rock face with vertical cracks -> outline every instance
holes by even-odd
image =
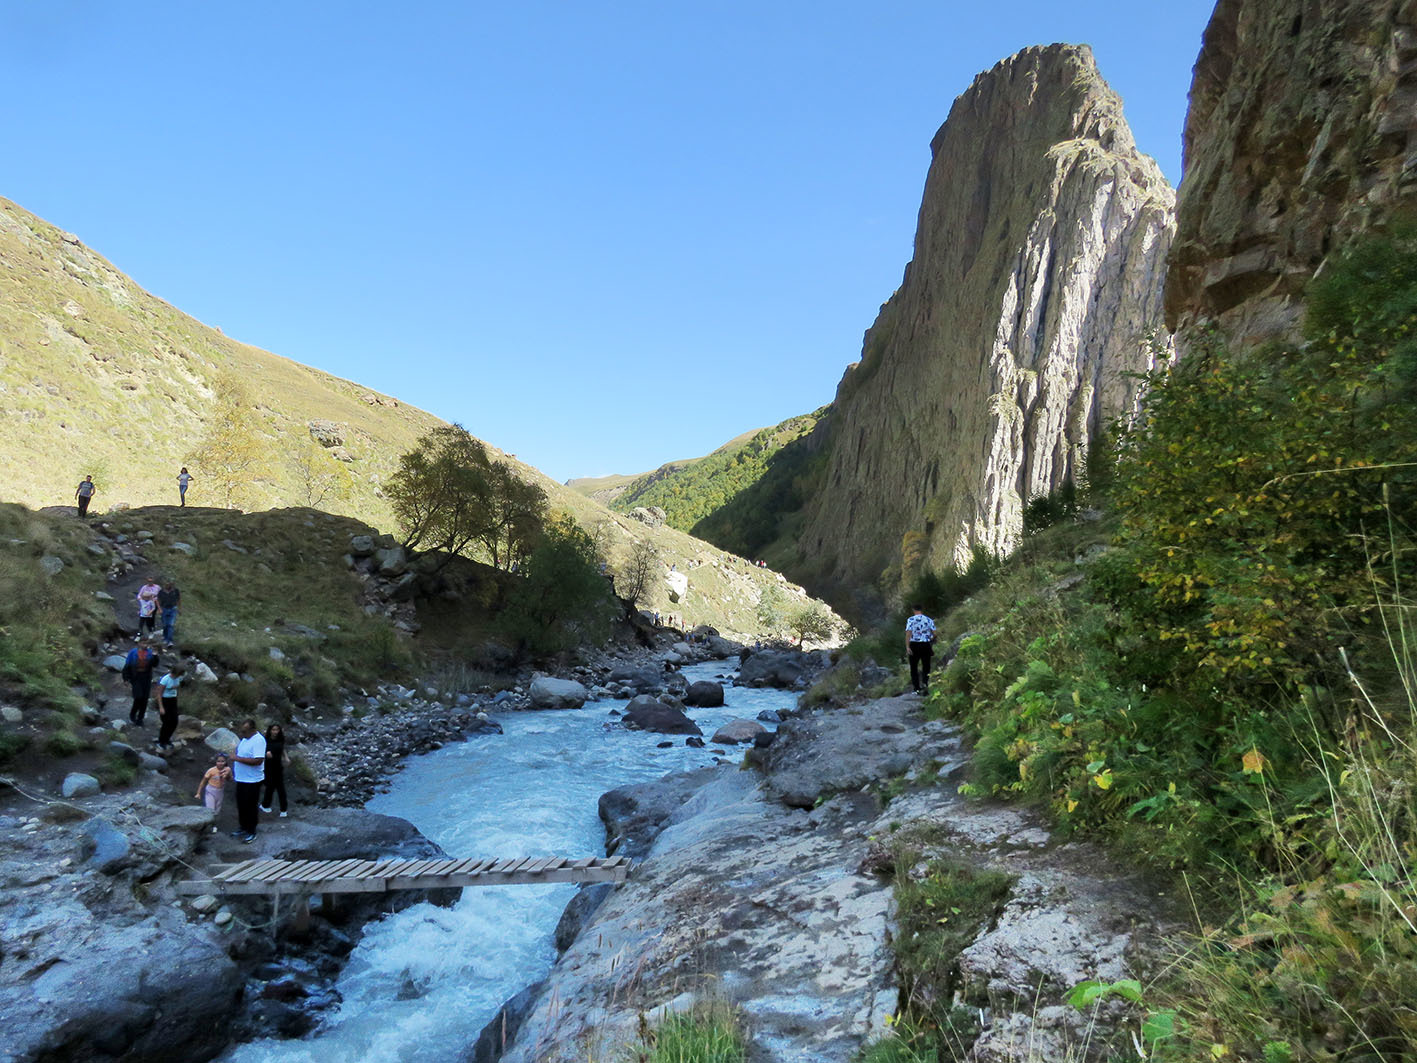
[[[1412,0],[1312,0],[1303,4],[1279,4],[1257,0],[1220,0],[1208,25],[1195,68],[1185,131],[1184,177],[1178,205],[1178,225],[1165,286],[1165,316],[1182,354],[1210,324],[1240,345],[1294,337],[1300,319],[1302,290],[1327,257],[1354,235],[1384,223],[1417,193],[1417,3]]]
[[[862,360],[848,369],[837,390],[832,453],[822,490],[808,504],[799,547],[825,580],[861,582],[902,559],[926,559],[936,566],[967,557],[973,545],[999,552],[1018,538],[1025,503],[1080,474],[1084,451],[1107,420],[1132,409],[1136,383],[1126,375],[1150,367],[1161,318],[1162,269],[1173,230],[1174,193],[1153,160],[1139,153],[1122,115],[1122,103],[1102,79],[1087,46],[1055,45],[1025,49],[975,79],[934,138],[912,260],[900,285],[865,336]]]

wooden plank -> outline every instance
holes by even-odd
[[[332,873],[337,868],[345,866],[349,861],[321,861],[312,867],[306,869],[298,876],[298,881],[309,883],[317,883],[322,880],[332,877]]]
[[[229,875],[223,880],[228,883],[244,882],[268,869],[269,861],[263,860],[252,860],[238,872]]]
[[[255,865],[263,862],[258,859],[249,859],[236,864],[212,869],[212,879],[227,878],[249,870]]]
[[[575,861],[572,866],[577,869],[583,869],[589,866],[596,861],[597,857],[585,857]]]
[[[432,866],[425,869],[421,874],[428,876],[443,876],[448,874],[454,866],[461,861],[450,859],[444,859],[437,862]]]
[[[474,867],[471,873],[478,875],[484,874],[496,866],[500,862],[499,858],[494,857],[481,859]]]
[[[456,860],[446,873],[449,875],[464,873],[481,861],[475,858]]]
[[[253,882],[270,882],[282,877],[294,867],[299,865],[293,862],[280,860],[282,861],[270,861],[258,869],[244,881]]]
[[[362,861],[350,859],[349,860],[333,862],[331,866],[325,869],[320,877],[325,880],[332,880],[345,877]]]

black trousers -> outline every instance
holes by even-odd
[[[909,646],[909,658],[912,687],[916,692],[924,690],[927,686],[933,651],[933,643],[910,641]]]
[[[139,680],[134,680],[130,682],[133,697],[132,706],[130,710],[130,722],[139,725],[143,725],[149,700],[151,685],[151,675]]]
[[[288,810],[287,794],[283,776],[283,765],[274,768],[268,764],[266,771],[266,777],[264,785],[264,795],[261,806],[268,809],[272,808],[272,795],[278,795],[280,811],[284,812]]]
[[[235,782],[238,824],[243,833],[256,834],[259,818],[259,802],[262,782]]]
[[[177,698],[161,698],[160,703],[160,714],[161,720],[159,733],[157,741],[159,745],[164,746],[169,745],[178,723],[179,715]]]
[[[78,516],[82,517],[86,516],[92,496],[78,496],[77,501]]]

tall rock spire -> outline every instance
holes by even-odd
[[[1026,502],[1079,474],[1086,449],[1108,420],[1131,409],[1137,396],[1130,374],[1150,367],[1160,332],[1162,269],[1173,231],[1174,193],[1153,160],[1139,153],[1123,117],[1121,101],[1102,79],[1086,46],[1055,45],[1026,49],[978,76],[935,135],[911,263],[900,286],[865,336],[862,360],[849,368],[838,387],[829,467],[821,491],[808,504],[798,545],[805,564],[825,582],[858,583],[905,561],[925,560],[935,567],[966,557],[975,544],[999,552],[1018,539]]]

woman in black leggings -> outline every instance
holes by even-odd
[[[285,742],[282,729],[279,724],[271,724],[265,734],[267,748],[266,755],[264,789],[261,811],[267,813],[272,812],[272,800],[274,795],[278,795],[280,804],[280,817],[287,817],[288,805],[284,776],[285,754],[284,748]]]

